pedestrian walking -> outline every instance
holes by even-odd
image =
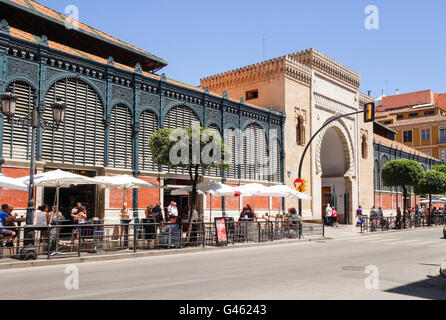
[[[357,222],[356,226],[359,227],[362,223],[362,217],[363,211],[361,205],[359,205],[357,210],[356,211]]]
[[[334,226],[338,227],[338,214],[336,208],[337,207],[333,207],[332,216],[332,222],[331,226],[336,225]]]
[[[327,206],[325,212],[325,216],[326,224],[327,226],[331,226],[332,224],[332,209],[330,204],[327,204]]]

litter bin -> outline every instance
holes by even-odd
[[[181,232],[180,228],[178,224],[173,224],[171,225],[161,226],[160,229],[159,242],[159,246],[163,248],[179,248],[181,243]]]

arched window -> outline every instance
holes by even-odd
[[[206,176],[219,177],[221,176],[221,171],[218,169],[208,169],[210,170],[206,170],[205,174]],[[216,133],[221,136],[218,126],[211,124],[209,127],[210,130]]]
[[[5,158],[16,159],[30,159],[30,154],[31,128],[23,128],[19,125],[9,124],[4,117],[3,126],[3,154]],[[35,92],[34,88],[24,82],[19,81],[11,83],[5,91],[13,93],[17,98],[15,114],[16,117],[30,117],[33,107],[33,96]]]
[[[133,150],[132,135],[132,118],[130,110],[124,105],[119,104],[114,106],[111,112],[111,119],[109,137],[109,158],[110,166],[117,168],[132,168],[132,154]]]
[[[43,114],[44,118],[48,121],[52,121],[52,115],[51,104],[55,102],[57,97],[61,97],[64,101],[66,105],[65,119],[57,131],[46,130],[43,134],[42,141],[42,159],[48,161],[58,163],[68,163],[80,165],[99,166],[104,166],[105,146],[105,127],[103,119],[104,115],[104,109],[103,104],[97,92],[85,82],[78,79],[66,78],[55,83],[48,91],[45,98],[45,110]]]
[[[193,110],[186,106],[175,106],[169,110],[165,117],[163,125],[164,125],[164,128],[174,129],[177,128],[184,128],[192,126],[192,124],[200,124],[199,119]],[[167,167],[163,167],[163,171],[171,172],[175,173],[188,174],[187,170],[180,168],[176,169],[172,169]]]
[[[242,178],[253,180],[265,180],[268,176],[268,149],[265,132],[258,124],[251,124],[244,130],[242,137],[242,155],[243,159],[242,172]]]
[[[305,127],[304,120],[302,116],[298,116],[297,122],[296,133],[296,141],[298,145],[304,145],[305,143]]]
[[[368,149],[367,136],[365,135],[363,135],[362,138],[361,148],[362,152],[362,157],[363,159],[367,159],[368,157]]]
[[[386,164],[390,161],[388,157],[387,156],[383,156],[381,159],[380,171],[382,172],[382,170]],[[384,183],[382,186],[382,190],[386,191],[390,191],[391,189],[391,187],[385,186],[384,187]]]
[[[381,190],[380,180],[380,170],[379,163],[376,159],[374,162],[374,190],[377,191]]]
[[[158,121],[157,117],[155,113],[151,111],[143,111],[140,117],[140,122],[139,145],[139,152],[138,156],[139,162],[139,166],[141,170],[158,171],[158,166],[153,163],[151,151],[149,145],[149,140],[152,135],[158,128]]]
[[[176,106],[169,110],[169,111],[165,117],[163,125],[164,125],[164,128],[168,128],[172,129],[177,128],[183,128],[190,127],[194,123],[201,124],[196,114],[189,107],[185,106]]]
[[[231,157],[230,166],[229,170],[226,171],[226,177],[231,178],[238,178],[239,176],[238,167],[239,169],[239,161],[238,159],[240,150],[239,145],[237,134],[237,130],[232,128],[225,130],[225,144],[227,148],[231,151]]]

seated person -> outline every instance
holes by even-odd
[[[241,221],[253,221],[254,217],[254,214],[250,211],[248,207],[244,207],[239,219]]]
[[[8,229],[3,228],[8,224],[8,220],[10,222],[12,217],[13,222],[14,218],[10,213],[10,207],[8,204],[4,204],[1,206],[0,217],[0,236],[2,236],[3,240],[7,240],[8,241],[7,245],[13,243],[10,241],[16,237],[16,233],[13,229]]]

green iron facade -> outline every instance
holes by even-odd
[[[252,141],[257,142],[257,129],[262,129],[266,136],[265,155],[275,151],[278,172],[259,178],[258,173],[246,174],[250,169],[244,164],[243,147],[234,142],[233,147],[241,165],[226,172],[210,172],[205,174],[221,177],[225,181],[229,172],[230,179],[255,180],[278,183],[284,183],[283,157],[284,153],[283,135],[285,115],[274,111],[257,108],[229,99],[227,95],[219,96],[170,81],[163,75],[159,77],[145,76],[138,63],[132,72],[118,68],[111,57],[103,64],[49,48],[47,36],[42,36],[39,43],[28,42],[11,36],[7,20],[0,22],[0,93],[16,90],[20,95],[18,104],[23,111],[35,107],[46,117],[52,119],[49,106],[56,96],[64,98],[67,105],[67,118],[58,132],[43,132],[39,130],[37,136],[37,160],[48,164],[57,163],[131,170],[134,176],[139,176],[142,171],[156,174],[165,171],[151,163],[148,147],[145,142],[158,127],[173,127],[173,118],[180,120],[179,127],[198,120],[201,125],[218,130],[226,140],[224,132],[233,130],[252,131]],[[11,127],[0,114],[0,166],[4,165],[6,159],[14,159],[21,156],[26,161],[30,152],[22,150],[31,136],[22,129]],[[32,106],[32,99],[26,100],[33,92],[37,92],[38,106]],[[269,129],[275,129],[277,134],[270,142]],[[136,207],[138,193],[135,189],[133,201]],[[249,140],[245,143],[249,148]]]

